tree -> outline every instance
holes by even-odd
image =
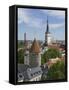
[[[24,50],[20,50],[19,52],[18,50],[18,63],[23,64],[24,62]]]
[[[51,48],[46,51],[44,53],[41,57],[42,64],[46,63],[49,59],[59,57],[61,57],[61,52],[60,54],[59,50],[52,48]]]
[[[19,41],[18,44],[18,48],[23,48],[24,46],[24,42],[23,41]]]
[[[58,61],[57,63],[52,65],[48,71],[47,75],[47,79],[50,80],[63,79],[65,78],[65,66],[64,61]]]

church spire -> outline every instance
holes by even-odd
[[[49,29],[48,20],[48,15],[47,18],[47,26],[46,33],[49,33]]]

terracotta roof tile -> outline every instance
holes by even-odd
[[[30,52],[37,53],[41,52],[40,51],[40,47],[38,42],[35,38],[34,40],[31,47]]]

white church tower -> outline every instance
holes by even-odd
[[[52,44],[52,40],[51,33],[49,31],[48,18],[47,21],[47,28],[45,34],[45,44],[47,45],[51,45]]]

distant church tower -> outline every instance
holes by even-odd
[[[24,63],[25,65],[29,65],[29,52],[28,41],[26,39],[26,33],[24,33]]]
[[[31,47],[30,52],[30,61],[29,62],[32,67],[42,66],[41,65],[41,60],[40,47],[38,42],[35,38],[34,40]]]
[[[52,40],[51,33],[49,31],[48,19],[47,17],[47,28],[45,34],[45,45],[50,45],[51,43],[51,38]]]
[[[26,41],[26,33],[24,33],[24,44]]]

